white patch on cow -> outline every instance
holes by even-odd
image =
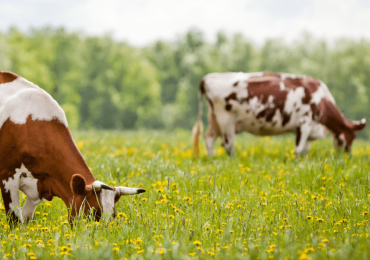
[[[3,184],[4,186],[5,192],[10,193],[11,202],[9,204],[9,210],[8,214],[12,212],[20,219],[22,219],[22,214],[19,197],[19,179],[21,172],[16,169],[16,173],[11,177],[8,178],[8,180],[3,180]]]
[[[280,73],[281,80],[283,81],[287,78],[295,79],[300,77],[298,76],[293,74],[285,73]]]
[[[268,98],[266,106],[268,106],[270,108],[274,108],[275,107],[274,98],[274,97],[270,95]]]
[[[322,99],[326,97],[326,96],[325,92],[323,88],[319,87],[317,91],[312,94],[312,97],[310,103],[313,104],[319,105],[318,104],[320,103]]]
[[[41,201],[37,187],[37,183],[38,179],[34,178],[34,177],[30,171],[22,164],[20,169],[16,169],[17,172],[17,170],[24,176],[20,176],[19,187],[20,190],[27,195],[27,197],[32,204],[36,205],[40,203]],[[26,177],[24,175],[25,173]]]
[[[298,107],[302,107],[302,100],[305,96],[305,94],[304,87],[299,87],[297,88],[288,92],[288,93],[284,107],[284,111],[289,114],[291,114],[297,106]],[[293,105],[296,104],[296,106]]]
[[[102,189],[101,192],[100,197],[103,214],[103,216],[108,217],[112,216],[114,208],[114,204],[116,193],[116,191],[106,190],[108,189]]]
[[[310,139],[319,139],[323,138],[327,135],[328,131],[326,127],[319,123],[313,122],[312,123],[312,128],[310,133],[309,136]]]
[[[245,73],[239,72],[237,73],[215,73],[207,74],[203,79],[205,83],[205,86],[208,97],[212,99],[222,97],[220,98],[224,98],[228,95],[234,92],[237,93],[238,97],[247,97],[248,94],[246,90],[247,87],[246,82],[249,78],[254,77],[262,77],[264,72]],[[234,84],[238,81],[238,85],[235,88]],[[207,87],[211,85],[211,89]]]
[[[41,202],[38,191],[37,186],[37,180],[27,168],[22,164],[20,168],[15,168],[15,174],[7,180],[3,180],[3,184],[6,192],[10,192],[11,201],[9,204],[10,212],[14,211],[15,214],[22,222],[24,218],[29,219],[33,217],[33,213],[37,205]],[[27,195],[26,203],[21,211],[19,196],[19,190],[20,190]]]
[[[320,84],[319,88],[322,89],[325,94],[325,96],[328,100],[334,104],[335,104],[335,100],[334,97],[333,97],[325,83],[324,83],[320,81],[321,84]]]
[[[55,100],[45,91],[36,85],[19,76],[16,80],[8,83],[0,84],[0,128],[8,118],[13,122],[17,124],[25,124],[27,119],[31,115],[33,120],[43,120],[50,121],[53,119],[57,119],[67,127],[68,125],[65,113]]]
[[[280,81],[279,86],[280,84],[280,90],[282,91],[286,90],[286,88],[283,82],[284,81]]]

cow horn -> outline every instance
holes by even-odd
[[[119,187],[115,187],[115,189],[117,193],[117,195],[133,195],[141,193],[143,193],[147,190],[138,188],[134,188],[119,186]]]
[[[94,181],[92,185],[92,188],[97,191],[97,190],[106,189],[110,190],[114,190],[113,188],[106,184],[102,182],[98,181]]]

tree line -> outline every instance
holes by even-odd
[[[157,41],[144,47],[137,47],[115,40],[109,35],[99,37],[86,35],[82,32],[70,32],[62,28],[45,27],[30,29],[25,32],[15,28],[0,32],[0,69],[15,72],[43,88],[55,98],[65,111],[71,128],[122,129],[155,128],[160,129],[191,128],[196,121],[199,83],[204,75],[211,72],[241,71],[246,72],[260,71],[285,72],[308,75],[318,78],[327,84],[339,107],[347,118],[359,120],[364,117],[370,120],[370,41],[363,39],[339,39],[333,42],[317,39],[308,33],[304,33],[290,44],[279,38],[269,39],[260,45],[240,34],[228,35],[222,32],[218,32],[215,43],[207,41],[201,31],[193,29],[171,41]],[[360,135],[364,137],[370,135],[370,129]]]

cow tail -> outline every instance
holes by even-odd
[[[202,113],[202,96],[204,93],[204,80],[202,80],[200,84],[200,90],[198,95],[199,103],[199,108],[197,121],[192,130],[193,152],[194,156],[198,156],[199,154],[199,142],[201,138],[203,132]]]

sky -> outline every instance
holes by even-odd
[[[174,40],[180,35],[185,33],[191,28],[197,28],[203,32],[207,40],[213,41],[218,31],[222,31],[229,35],[240,33],[259,44],[268,38],[281,38],[289,42],[297,38],[304,32],[308,32],[318,38],[322,38],[330,41],[342,37],[359,39],[363,38],[370,39],[370,0],[364,0],[239,0],[123,0],[0,0],[0,31],[6,31],[11,26],[15,26],[25,31],[31,27],[39,28],[45,26],[64,27],[71,31],[83,31],[89,35],[103,35],[109,33],[117,40],[121,40],[137,46],[144,46],[158,40]]]

